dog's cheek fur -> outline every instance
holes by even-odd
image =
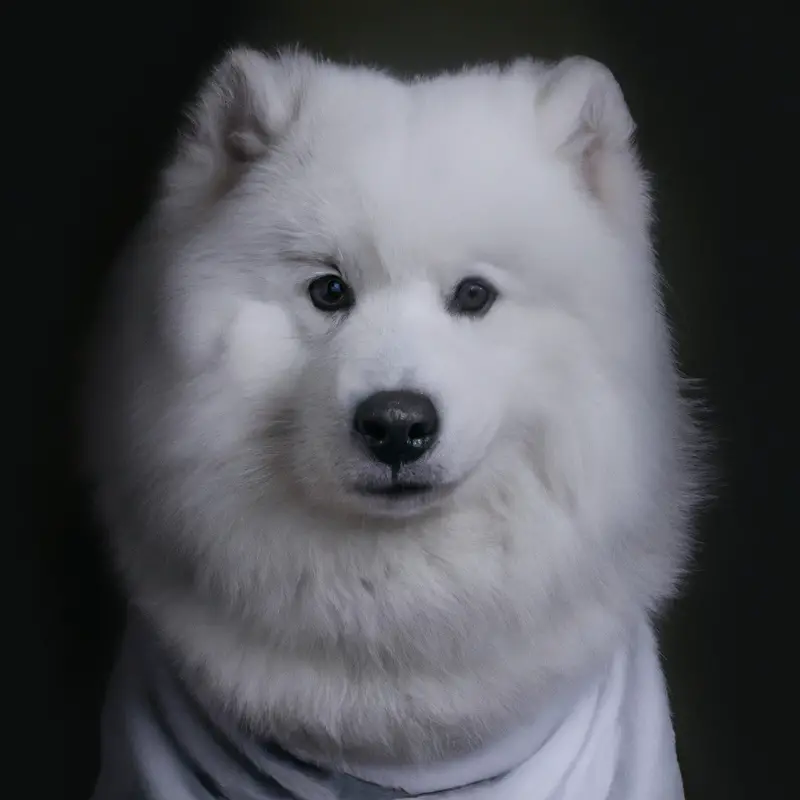
[[[671,594],[682,571],[689,544],[689,519],[697,501],[695,434],[690,416],[680,397],[678,380],[672,370],[670,347],[654,281],[632,277],[621,282],[617,297],[602,304],[604,311],[575,312],[591,308],[591,298],[573,297],[567,307],[541,305],[533,311],[518,309],[516,330],[525,332],[514,345],[522,350],[514,357],[527,368],[518,371],[496,450],[486,464],[512,482],[504,462],[509,461],[526,476],[542,509],[549,508],[566,521],[556,536],[576,549],[575,562],[586,559],[595,566],[589,582],[618,597],[613,605],[655,609]],[[601,263],[599,248],[594,259],[584,258],[586,278],[577,282],[592,286],[591,269],[613,274],[616,265]],[[530,535],[544,540],[559,527],[543,521],[529,526]]]

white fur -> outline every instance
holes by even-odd
[[[311,755],[400,762],[467,750],[528,714],[560,678],[588,668],[618,645],[632,620],[671,593],[685,553],[687,522],[695,497],[691,464],[692,428],[682,407],[649,242],[647,188],[630,140],[633,125],[618,86],[605,67],[581,58],[554,66],[525,61],[404,83],[375,70],[320,63],[301,53],[275,58],[237,50],[214,72],[198,103],[193,126],[165,171],[159,201],[115,275],[91,385],[89,462],[117,563],[132,597],[170,641],[186,674],[211,701],[226,704],[254,726]],[[391,507],[351,491],[378,469],[350,440],[354,404],[376,389],[424,390],[436,401],[443,435],[431,454],[409,470],[443,487],[430,501]],[[312,307],[306,288],[335,259],[357,296],[347,315],[327,315]],[[500,298],[482,319],[455,318],[445,307],[457,281],[478,274],[497,286]]]

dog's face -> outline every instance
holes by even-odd
[[[643,315],[655,315],[649,278],[611,224],[613,209],[604,209],[568,158],[560,159],[536,115],[535,97],[517,97],[526,67],[518,67],[518,77],[474,76],[472,85],[459,78],[407,87],[379,77],[323,73],[294,90],[295,116],[212,212],[212,223],[195,234],[174,265],[174,288],[183,312],[174,331],[189,369],[246,403],[241,432],[266,472],[278,472],[327,514],[408,515],[443,501],[469,481],[473,497],[514,457],[528,462],[543,480],[560,481],[547,449],[553,428],[582,428],[590,415],[603,419],[593,437],[609,437],[606,468],[632,457],[625,445],[629,401],[614,372],[629,369],[613,360],[638,347]],[[206,440],[214,415],[231,416],[221,400],[195,434]],[[620,105],[614,133],[623,143],[630,121]],[[270,65],[251,64],[248,79],[257,84]]]
[[[614,81],[600,66],[578,60],[550,69],[529,64],[405,84],[371,71],[321,66],[302,56],[277,61],[239,53],[222,66],[203,96],[195,127],[168,171],[146,249],[118,295],[110,354],[99,374],[109,388],[108,420],[94,449],[105,508],[136,590],[145,597],[166,563],[178,561],[193,592],[210,594],[279,643],[277,659],[304,652],[286,670],[349,644],[348,659],[447,676],[462,668],[509,705],[533,676],[564,668],[605,638],[621,617],[669,591],[678,563],[686,503],[677,394],[649,249],[644,183],[630,145],[631,120]],[[214,681],[224,684],[235,670],[221,650],[192,641],[196,659],[213,662]],[[236,691],[269,702],[240,674]],[[158,591],[173,598],[177,575],[165,574]],[[484,670],[495,638],[504,662]],[[172,635],[186,639],[186,616],[176,615]]]
[[[477,492],[508,459],[508,450],[544,447],[544,429],[553,415],[564,416],[564,372],[572,371],[573,388],[590,380],[598,360],[584,353],[597,343],[581,303],[597,296],[596,279],[583,268],[617,249],[610,236],[575,237],[575,217],[583,214],[599,227],[563,168],[537,156],[523,130],[511,130],[466,108],[457,127],[472,129],[472,136],[451,143],[453,120],[435,114],[408,128],[401,101],[378,122],[338,112],[300,145],[310,154],[303,160],[289,144],[287,157],[276,156],[250,177],[249,197],[236,201],[222,254],[215,248],[214,258],[244,265],[259,285],[245,295],[257,336],[248,336],[239,362],[246,378],[265,381],[256,397],[279,396],[278,425],[268,426],[256,415],[253,436],[264,430],[264,459],[276,458],[275,470],[288,476],[308,500],[331,514],[408,515],[445,501],[472,477],[470,492]],[[263,369],[259,349],[281,353],[279,366]],[[192,314],[185,331],[205,333],[208,319]],[[218,265],[219,295],[227,292],[227,267]],[[588,340],[579,354],[567,354],[570,340],[577,349],[582,338]],[[595,386],[585,386],[584,392],[600,400]]]

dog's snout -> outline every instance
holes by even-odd
[[[439,429],[439,417],[435,406],[430,398],[423,394],[410,391],[382,391],[368,397],[357,406],[353,421],[354,432],[365,444],[375,459],[393,468],[416,461],[432,447],[436,440]]]

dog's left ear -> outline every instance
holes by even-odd
[[[646,232],[649,216],[646,177],[640,166],[632,140],[635,126],[619,85],[608,68],[590,58],[575,57],[564,60],[543,74],[536,98],[538,129],[544,146],[574,164],[585,187],[612,215],[618,223],[638,226],[641,232]]]

